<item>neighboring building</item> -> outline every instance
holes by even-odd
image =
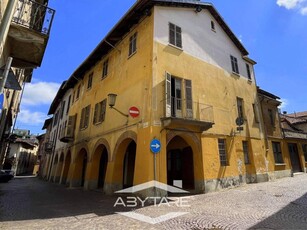
[[[48,176],[49,180],[66,184],[67,174],[68,176],[69,167],[71,159],[70,160],[69,156],[64,158],[64,152],[66,145],[66,136],[65,131],[66,133],[65,127],[67,127],[69,122],[68,118],[69,108],[71,103],[72,97],[71,90],[67,88],[66,81],[64,81],[61,86],[56,96],[51,105],[49,110],[48,115],[53,115],[52,126],[50,132],[49,142],[52,143],[52,151],[49,157],[52,164],[48,166],[50,169]],[[65,162],[70,162],[65,165],[67,167],[63,167]]]
[[[42,128],[44,130],[46,130],[46,132],[44,135],[44,136],[40,142],[40,156],[41,154],[40,163],[40,167],[39,176],[44,179],[48,179],[48,175],[51,165],[50,166],[51,159],[50,155],[52,154],[53,149],[53,145],[50,134],[51,136],[52,120],[54,119],[50,118],[46,120],[45,120],[44,124]]]
[[[261,106],[262,116],[263,121],[265,130],[266,158],[269,175],[270,179],[280,178],[282,177],[291,176],[291,164],[287,148],[287,145],[284,141],[284,137],[280,119],[279,110],[278,108],[281,104],[280,98],[273,94],[258,88],[258,95]],[[255,122],[261,122],[258,118]]]
[[[44,163],[46,158],[45,149],[44,150],[45,144],[45,140],[46,134],[41,134],[36,137],[38,141],[38,145],[37,158],[37,164],[39,165],[38,176],[42,177],[43,172],[43,167],[41,168],[45,163]]]
[[[9,169],[14,171],[15,175],[28,174],[36,174],[39,170],[37,162],[38,160],[38,149],[39,145],[38,141],[35,136],[27,135],[23,135],[25,136],[20,136],[15,139],[14,141],[9,144],[8,151],[3,168],[5,169]],[[29,131],[25,132],[29,134]]]
[[[281,123],[283,131],[285,143],[287,146],[287,151],[288,151],[293,172],[307,172],[307,142],[307,121],[306,117],[307,112],[299,112],[301,113],[289,114],[281,114]]]
[[[261,116],[253,66],[255,62],[248,57],[248,52],[227,25],[212,4],[195,1],[166,1],[142,0],[135,3],[132,7],[100,43],[84,62],[77,68],[58,93],[49,112],[54,114],[53,123],[57,123],[60,105],[70,97],[69,116],[65,131],[60,140],[67,144],[55,148],[62,151],[54,151],[52,178],[59,182],[58,175],[65,176],[65,169],[69,168],[67,181],[71,187],[82,186],[87,189],[99,188],[108,193],[130,186],[154,180],[173,185],[174,181],[180,180],[184,189],[194,192],[207,192],[245,183],[267,181],[270,173],[267,166],[264,128],[262,122],[255,122]],[[160,152],[154,155],[150,150],[152,139],[160,140],[161,146],[154,144],[156,148],[161,147]],[[49,131],[57,139],[60,128]],[[61,165],[62,169],[53,170]],[[116,102],[112,100],[117,95]]]
[[[1,0],[0,7],[0,97],[2,97],[3,103],[0,119],[0,169],[7,152],[8,143],[11,141],[10,138],[12,127],[19,111],[19,107],[23,88],[25,83],[31,82],[32,74],[33,70],[41,65],[44,54],[48,41],[52,22],[55,11],[47,7],[48,0]]]

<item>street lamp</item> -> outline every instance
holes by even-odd
[[[109,94],[108,95],[108,103],[111,109],[115,104],[117,95],[118,94],[111,93]]]
[[[115,106],[117,94],[111,93],[109,93],[108,96],[108,104],[111,109],[113,109],[122,115],[128,118],[129,115],[122,112],[116,108],[113,106]]]

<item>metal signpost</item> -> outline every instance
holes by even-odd
[[[151,151],[154,155],[154,179],[156,182],[156,157],[157,153],[159,153],[161,149],[161,144],[160,140],[156,139],[153,139],[150,144],[150,149]],[[156,198],[156,188],[154,188],[154,193]]]

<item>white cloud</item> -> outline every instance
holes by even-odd
[[[286,99],[283,98],[279,100],[283,103],[279,106],[280,111],[281,110],[283,110],[289,105],[289,101]]]
[[[301,14],[303,15],[307,15],[307,9],[306,2],[307,0],[277,0],[277,5],[281,7],[284,7],[289,10],[292,9],[298,9]]]
[[[302,9],[301,7],[300,13],[303,15],[307,15],[307,7],[303,7]]]
[[[18,115],[18,121],[20,125],[40,125],[45,122],[47,115],[41,112],[33,112],[29,110],[25,109],[22,109]]]
[[[304,0],[277,0],[277,5],[284,7],[287,9],[293,9],[300,3],[306,1]]]
[[[241,43],[243,43],[243,36],[241,35],[240,34],[238,38]]]
[[[26,84],[24,94],[22,100],[22,104],[25,105],[29,106],[42,105],[50,105],[53,100],[60,86],[60,84],[59,83],[49,82],[38,82],[34,83]]]

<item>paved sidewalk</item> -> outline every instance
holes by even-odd
[[[181,229],[300,229],[307,229],[307,174],[301,174],[291,178],[285,178],[270,182],[246,185],[241,187],[207,194],[186,197],[189,207],[177,207],[176,204],[156,206],[152,205],[137,209],[133,209],[113,207],[118,197],[114,196],[106,196],[97,191],[84,191],[80,189],[70,189],[63,186],[33,178],[15,179],[7,183],[0,184],[0,229],[129,229],[170,229],[174,230]],[[133,219],[116,213],[116,212],[128,212],[129,210],[155,220],[159,220],[162,215],[166,215],[172,212],[186,212],[186,214],[154,225]]]

